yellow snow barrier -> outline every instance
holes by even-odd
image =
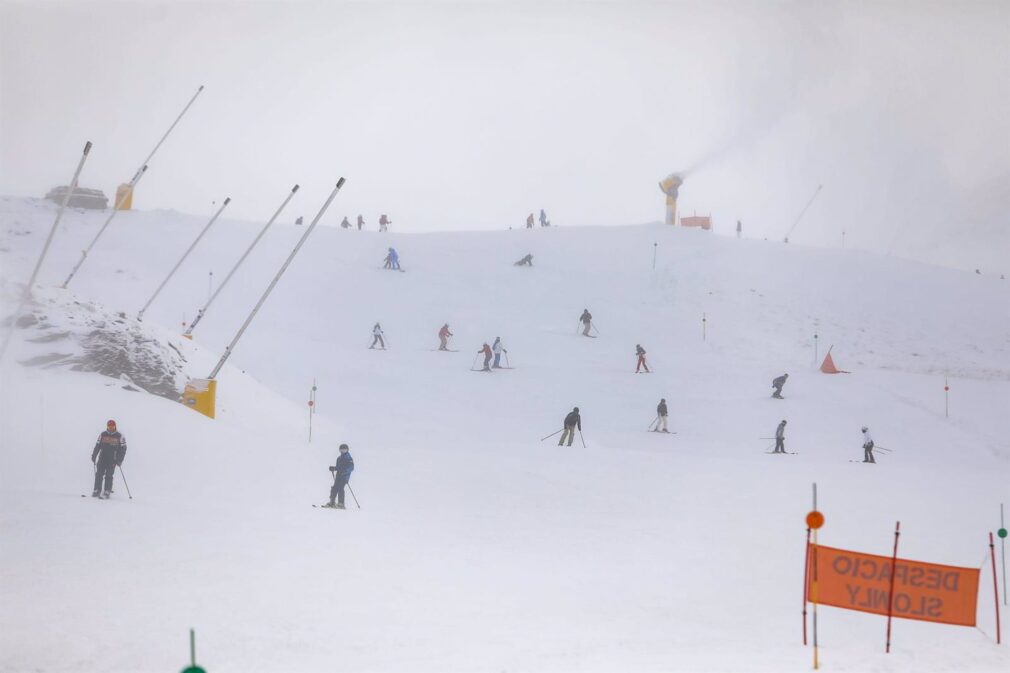
[[[190,379],[187,383],[183,392],[183,403],[187,406],[210,418],[215,418],[216,402],[216,379]]]
[[[132,189],[129,184],[121,184],[117,187],[116,194],[116,198],[115,202],[118,210],[132,210]]]

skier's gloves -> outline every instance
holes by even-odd
[[[334,472],[336,470],[336,466],[329,466],[329,470],[330,472]]]

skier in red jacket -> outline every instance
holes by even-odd
[[[483,353],[484,357],[483,371],[491,372],[490,366],[490,362],[493,356],[492,350],[490,346],[485,342],[482,348],[477,352],[478,354]]]
[[[438,333],[438,335],[440,342],[439,350],[443,351],[447,350],[447,342],[448,338],[452,337],[453,335],[449,330],[448,324],[446,322],[441,328]]]

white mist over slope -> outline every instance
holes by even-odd
[[[822,544],[888,554],[895,520],[902,521],[901,557],[968,566],[982,562],[1010,476],[1010,321],[1007,282],[863,253],[721,238],[695,231],[645,226],[412,235],[317,229],[220,375],[221,417],[215,421],[98,375],[4,364],[0,430],[5,468],[0,475],[1,581],[3,670],[166,670],[185,662],[185,629],[198,628],[198,660],[210,671],[287,670],[801,671],[809,668],[810,652],[800,645],[804,524],[812,481],[817,481],[826,518]],[[819,610],[823,662],[833,670],[1004,670],[1010,659],[995,643],[989,565],[982,575],[978,630],[896,620],[892,655],[883,655],[884,619],[828,608]],[[123,212],[66,292],[45,291],[135,315],[206,220],[170,212]],[[303,229],[278,225],[196,330],[194,343],[175,338],[191,376],[205,376]],[[207,299],[207,271],[220,280],[261,225],[222,220],[146,315],[143,329],[164,340]],[[0,260],[5,308],[26,278],[55,212],[50,203],[9,198],[0,202]],[[111,416],[130,441],[125,467],[135,500],[119,485],[109,503],[78,496],[90,490],[92,441]],[[68,212],[39,283],[57,285],[102,221],[101,214]],[[364,508],[321,512],[337,443],[350,443],[358,468],[351,483]],[[468,371],[480,345],[500,335],[515,369],[488,374]],[[586,448],[542,442],[574,404],[582,410]],[[858,464],[862,424],[888,449],[875,466]],[[670,403],[672,437],[645,432],[660,396]],[[843,376],[818,374],[812,349],[815,330],[823,353],[830,344]],[[315,437],[308,444],[305,403],[313,378],[319,385]],[[786,418],[788,456],[767,456],[768,436]],[[587,306],[597,320],[599,339],[576,336],[576,318]],[[459,353],[436,353],[436,330],[448,321]],[[367,351],[373,322],[382,322],[391,350]],[[655,374],[634,375],[634,344],[644,345]],[[398,247],[405,274],[380,269],[387,245]],[[785,400],[769,400],[769,380],[790,371]],[[943,376],[951,383],[951,417],[944,418]],[[535,255],[532,270],[511,265],[527,251]],[[14,357],[38,350],[17,340]]]

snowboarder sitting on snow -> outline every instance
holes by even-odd
[[[579,319],[582,324],[583,324],[584,328],[582,332],[583,336],[590,337],[589,333],[592,323],[592,316],[588,310],[585,308]]]
[[[668,432],[668,410],[665,398],[662,398],[657,407],[657,412],[658,420],[655,431]]]
[[[91,458],[96,470],[92,497],[108,498],[112,491],[115,468],[121,465],[127,450],[126,438],[117,431],[116,422],[110,419],[107,423],[107,429],[100,434],[93,450]],[[101,489],[104,478],[104,490]]]
[[[863,426],[861,430],[863,435],[864,460],[861,462],[868,463],[875,463],[875,459],[873,454],[874,442],[866,426]]]
[[[344,500],[344,488],[348,483],[354,468],[354,462],[352,457],[349,452],[349,448],[347,444],[341,444],[339,447],[340,454],[335,465],[329,467],[329,472],[334,473],[335,479],[331,488],[329,502],[322,507],[345,509]]]
[[[562,433],[561,438],[558,443],[558,446],[562,446],[566,438],[568,439],[568,446],[572,446],[574,439],[576,427],[581,433],[581,419],[578,407],[574,407],[572,411],[565,416],[564,423],[564,429]]]
[[[484,355],[483,371],[491,371],[489,366],[492,356],[492,351],[490,346],[485,342],[482,348],[477,353],[479,354],[483,353]]]
[[[346,216],[345,216],[340,224],[341,228],[347,229],[351,228],[351,225],[349,221]]]
[[[495,355],[495,369],[502,369],[502,353],[508,353],[508,349],[502,346],[502,337],[495,337],[495,343],[490,346]]]
[[[449,325],[446,322],[441,328],[438,333],[438,335],[440,342],[439,350],[443,351],[447,350],[447,339],[454,335],[449,331]]]
[[[642,348],[640,344],[636,344],[636,354],[638,357],[635,373],[639,373],[641,368],[644,367],[646,374],[650,372],[645,359],[646,351]]]
[[[784,430],[787,423],[787,420],[782,420],[777,427],[775,434],[775,448],[773,453],[786,453],[784,446]]]
[[[513,264],[516,266],[528,266],[533,267],[532,262],[533,256],[532,254],[528,254]]]
[[[388,230],[388,225],[391,224],[391,220],[388,219],[386,214],[381,214],[379,221],[379,231],[384,232]]]
[[[374,349],[377,342],[379,344],[381,349],[385,349],[385,346],[383,338],[383,332],[379,323],[377,322],[373,328],[373,341],[369,348]]]
[[[782,389],[788,378],[788,374],[786,373],[772,380],[772,386],[775,390],[771,396],[778,399],[783,399],[781,395]]]

